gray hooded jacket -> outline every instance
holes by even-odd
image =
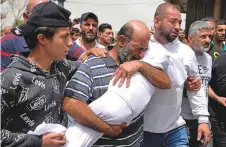
[[[45,71],[36,66],[34,63],[30,62],[25,58],[21,56],[16,56],[13,61],[3,73],[1,73],[1,121],[2,119],[1,128],[1,145],[9,147],[41,147],[42,141],[40,136],[36,136],[25,134],[30,130],[34,131],[35,128],[40,124],[44,122],[47,123],[61,123],[62,119],[61,110],[61,105],[63,97],[63,94],[66,83],[73,75],[79,66],[79,62],[73,61],[69,61],[65,60],[55,61],[52,63],[50,72]]]

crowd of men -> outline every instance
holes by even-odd
[[[12,147],[73,147],[100,146],[105,147],[109,146],[150,147],[196,147],[207,146],[211,144],[215,147],[226,147],[226,34],[226,21],[222,19],[216,21],[209,16],[191,23],[187,36],[181,28],[181,15],[179,10],[173,5],[169,3],[163,3],[158,6],[154,15],[154,27],[150,29],[141,20],[132,20],[123,25],[115,36],[112,26],[107,23],[99,24],[98,16],[91,12],[83,13],[79,19],[70,20],[70,11],[47,0],[29,0],[26,10],[23,16],[26,23],[11,29],[8,25],[4,30],[1,40],[1,146]],[[28,131],[35,131],[42,123],[51,124],[59,124],[69,129],[65,132],[50,132],[46,127],[46,133],[37,135],[32,134]]]

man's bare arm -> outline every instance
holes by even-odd
[[[216,94],[209,85],[209,89],[208,96],[212,99],[216,101],[220,104],[226,107],[226,98],[225,97],[221,97]]]
[[[122,86],[123,82],[124,84],[125,79],[127,80],[126,83],[127,87],[129,86],[131,77],[135,72],[141,72],[149,81],[153,85],[158,88],[164,89],[168,89],[171,88],[171,81],[169,77],[165,72],[150,65],[142,61],[135,60],[133,61],[126,62],[122,64],[121,64],[114,74],[112,75],[115,76],[114,82],[114,86],[116,84],[119,79],[120,81],[119,86]]]
[[[139,70],[155,87],[163,89],[170,89],[171,87],[171,81],[169,77],[165,72],[150,65],[144,62],[140,61],[141,65]]]
[[[106,57],[106,55],[107,51],[105,49],[101,48],[93,48],[89,49],[89,50],[85,52],[80,55],[79,60],[83,62],[88,58],[88,56],[92,54],[97,57]]]
[[[113,126],[109,125],[96,116],[86,103],[77,99],[66,97],[65,96],[63,103],[63,110],[69,114],[72,117],[79,123],[83,125],[91,128],[98,131],[108,135],[111,136],[116,136],[120,134],[122,130],[121,126]]]

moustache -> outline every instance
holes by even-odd
[[[85,33],[90,33],[94,34],[94,32],[93,31],[89,31]]]
[[[142,58],[138,55],[136,55],[131,58],[134,60],[138,60]]]
[[[208,48],[210,45],[210,43],[206,43],[202,46],[205,48]]]
[[[179,33],[179,29],[173,29],[172,32],[175,33]]]

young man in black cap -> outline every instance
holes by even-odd
[[[27,58],[20,56],[14,56],[14,60],[2,74],[1,79],[1,117],[2,121],[1,128],[1,146],[22,147],[48,147],[52,146],[57,147],[64,145],[66,140],[64,134],[49,133],[42,136],[28,135],[28,131],[33,131],[39,124],[46,123],[61,123],[62,119],[60,113],[63,93],[67,80],[73,75],[79,64],[79,62],[75,62],[63,60],[67,54],[69,49],[72,45],[72,41],[70,37],[69,17],[71,13],[67,10],[59,6],[52,2],[43,2],[35,7],[30,14],[27,23],[17,27],[12,30],[13,33],[18,36],[24,36],[26,43],[31,51]]]
[[[76,43],[81,47],[87,50],[91,49],[92,48],[103,48],[103,46],[98,43],[96,39],[97,39],[98,20],[98,18],[95,14],[91,12],[88,12],[81,15],[81,26],[80,24],[81,30],[81,37],[76,40]]]
[[[11,62],[11,57],[9,57],[13,54],[28,54],[29,52],[29,50],[25,41],[23,37],[20,37],[15,35],[11,33],[7,35],[6,35],[2,38],[1,39],[1,50],[0,59],[1,57],[0,70],[1,72],[7,68],[7,67]],[[23,18],[25,22],[27,21],[28,17],[28,16],[31,12],[33,8],[34,7],[39,4],[43,2],[47,2],[49,0],[29,0],[25,11],[23,14]],[[11,29],[10,30],[11,32]]]
[[[23,36],[20,37],[13,34],[9,34],[1,38],[1,51],[0,56],[1,60],[0,65],[0,72],[4,71],[11,62],[12,61],[10,56],[13,54],[22,54],[25,56],[27,56],[29,54],[30,50],[27,45],[25,41]],[[75,43],[73,43],[72,47],[71,47],[67,56],[65,57],[69,60],[73,60],[74,61],[79,59],[83,60],[84,56],[86,56],[86,54],[90,54],[91,52],[95,54],[97,54],[101,50],[93,49],[88,52],[82,48],[80,47]],[[30,13],[35,6],[43,2],[48,2],[48,0],[29,0],[27,5],[26,10],[23,14],[24,21],[26,22]]]

